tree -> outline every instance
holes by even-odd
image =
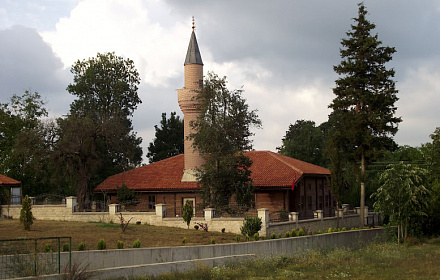
[[[376,200],[374,204],[375,211],[381,211],[386,215],[390,215],[390,219],[398,228],[398,241],[400,244],[400,237],[406,238],[408,233],[408,228],[411,218],[427,215],[424,211],[428,204],[428,197],[429,191],[424,185],[427,170],[422,168],[417,167],[410,164],[401,163],[390,165],[388,169],[383,172],[380,177],[381,185],[373,195]]]
[[[391,47],[382,47],[377,34],[372,36],[371,31],[376,27],[366,19],[367,12],[364,5],[360,2],[358,16],[355,20],[356,24],[351,26],[352,30],[347,33],[348,39],[342,39],[341,43],[343,47],[340,51],[342,60],[340,64],[334,67],[334,71],[341,76],[336,81],[336,86],[333,90],[335,97],[329,107],[334,110],[331,114],[334,119],[333,123],[338,134],[341,139],[337,141],[345,152],[350,155],[353,161],[360,162],[360,170],[361,192],[360,205],[361,209],[360,222],[362,226],[365,207],[365,171],[367,164],[385,150],[394,149],[396,145],[392,138],[398,130],[397,125],[402,119],[394,116],[396,108],[394,104],[398,99],[396,95],[395,83],[392,79],[395,73],[393,69],[387,70],[385,64],[391,60],[395,49]]]
[[[250,205],[253,191],[249,168],[252,163],[250,159],[244,155],[243,151],[251,149],[252,145],[250,137],[254,134],[249,130],[253,127],[260,127],[261,123],[256,110],[250,111],[245,99],[241,95],[243,90],[229,91],[226,86],[226,77],[220,78],[215,73],[208,73],[202,88],[197,97],[200,113],[196,121],[189,123],[195,132],[188,136],[194,141],[193,145],[202,155],[206,162],[198,172],[199,183],[205,200],[211,207],[227,206],[233,197],[236,203]]]
[[[155,139],[149,143],[147,157],[151,163],[165,159],[173,156],[178,155],[184,152],[184,127],[183,120],[181,120],[179,116],[176,116],[176,112],[172,112],[169,119],[166,118],[166,113],[162,113],[162,117],[159,128],[156,124],[155,127]]]
[[[32,204],[31,200],[28,195],[26,195],[22,202],[22,207],[20,211],[20,223],[23,224],[25,230],[30,230],[30,228],[33,223],[33,215],[31,210],[32,206]]]
[[[137,204],[138,203],[137,198],[135,191],[136,190],[130,189],[128,188],[125,183],[120,187],[116,186],[116,194],[118,202],[123,205]]]
[[[68,85],[67,89],[69,93],[77,97],[70,106],[70,114],[65,118],[58,119],[59,133],[59,139],[57,143],[57,155],[60,169],[58,174],[63,174],[77,191],[78,205],[89,203],[90,190],[110,175],[136,167],[140,164],[142,157],[142,150],[140,146],[142,139],[137,137],[132,128],[131,116],[141,101],[137,93],[138,85],[141,80],[132,60],[117,56],[113,53],[97,54],[96,57],[81,61],[77,61],[72,67],[71,71],[75,77],[73,83]]]
[[[314,121],[308,120],[297,120],[294,125],[290,124],[289,129],[282,140],[283,143],[281,147],[277,147],[280,154],[321,166],[326,164],[326,161],[323,155],[324,143],[324,133],[321,128],[316,126]]]
[[[191,220],[193,216],[193,208],[190,202],[190,201],[187,200],[183,207],[182,211],[183,211],[182,216],[183,220],[187,223],[188,230]]]

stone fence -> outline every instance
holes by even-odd
[[[131,219],[131,223],[138,223],[169,227],[188,228],[182,217],[170,218],[166,217],[166,204],[156,204],[156,212],[120,212],[118,204],[109,204],[109,212],[73,212],[76,205],[76,197],[66,197],[66,204],[60,205],[32,205],[32,212],[35,219],[40,220],[68,221],[91,222],[118,223],[122,216],[126,222]],[[263,237],[269,236],[273,233],[278,234],[282,234],[295,228],[298,229],[302,228],[307,231],[315,232],[319,230],[325,231],[329,228],[336,228],[338,222],[336,217],[328,217],[324,218],[322,210],[315,211],[315,219],[307,220],[299,220],[297,211],[290,213],[288,222],[274,223],[269,223],[269,209],[258,209],[258,216],[262,221],[262,228],[259,234]],[[223,231],[236,234],[241,234],[240,228],[242,227],[244,218],[214,218],[215,209],[211,208],[204,209],[204,217],[194,217],[191,221],[191,227],[198,223],[206,225],[209,231]],[[359,226],[359,214],[351,213],[345,208],[339,210],[339,228],[346,227],[347,229]],[[15,219],[19,219],[20,213],[21,205],[1,205],[1,214]],[[365,224],[374,225],[380,224],[380,215],[369,213],[367,209],[365,217]]]

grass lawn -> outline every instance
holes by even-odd
[[[116,249],[117,241],[120,240],[124,242],[124,248],[128,248],[132,247],[135,240],[139,239],[142,247],[182,246],[182,241],[185,236],[187,240],[187,245],[204,245],[211,244],[211,240],[214,239],[216,244],[235,242],[235,234],[231,234],[218,232],[205,232],[201,229],[197,230],[193,228],[187,229],[143,225],[130,224],[123,234],[118,223],[111,224],[107,223],[64,222],[35,220],[29,231],[24,230],[18,219],[14,220],[4,219],[0,219],[0,240],[5,239],[52,237],[68,236],[72,237],[72,250],[77,250],[80,242],[86,243],[86,250],[92,250],[96,249],[99,239],[103,238],[106,243],[107,249]]]
[[[336,249],[322,252],[312,251],[305,257],[278,256],[266,259],[261,259],[231,264],[224,266],[211,268],[201,268],[183,273],[170,273],[156,277],[139,277],[138,280],[160,280],[182,280],[189,279],[194,280],[201,279],[205,280],[224,279],[277,279],[281,280],[296,279],[373,279],[395,280],[400,279],[440,279],[440,238],[428,240],[422,245],[399,245],[394,243],[372,244],[359,250]]]

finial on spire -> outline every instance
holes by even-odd
[[[194,15],[192,18],[192,28],[194,32],[195,29],[195,24]]]

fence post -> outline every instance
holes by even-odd
[[[345,214],[346,212],[347,214],[347,212],[349,209],[349,204],[342,204],[342,208]]]
[[[109,207],[109,215],[116,215],[116,212],[118,212],[119,204],[110,204]]]
[[[289,216],[289,220],[296,223],[296,229],[300,228],[299,227],[299,212],[290,212]]]
[[[269,209],[265,208],[262,208],[257,210],[258,212],[258,217],[261,219],[262,223],[261,229],[259,233],[260,236],[263,237],[267,237],[267,230],[269,226]]]
[[[166,216],[166,204],[157,204],[155,205],[156,209],[156,216],[160,217],[161,218],[167,217]]]
[[[204,210],[204,217],[205,221],[211,221],[214,216],[215,213],[215,209],[213,208],[207,208],[205,209]]]
[[[66,197],[66,208],[71,209],[73,213],[74,211],[74,209],[77,204],[77,197],[73,196],[68,196],[70,197]]]
[[[324,218],[323,211],[324,210],[315,210],[314,215],[315,213],[315,219],[319,219],[319,220],[323,221],[323,216]]]

